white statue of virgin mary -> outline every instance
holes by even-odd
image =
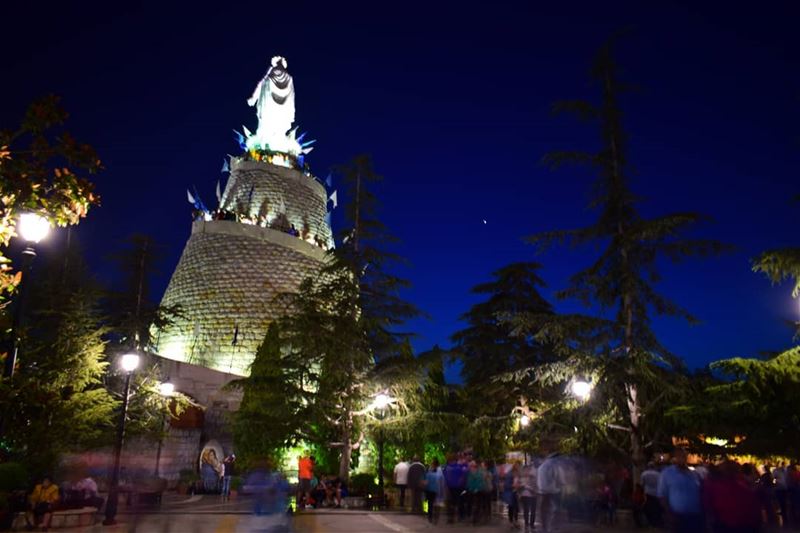
[[[288,73],[286,59],[280,56],[274,56],[271,61],[271,66],[264,77],[258,84],[253,94],[248,100],[248,105],[257,107],[258,127],[256,133],[248,141],[248,147],[252,144],[261,148],[268,148],[273,151],[294,152],[297,143],[286,137],[295,119],[295,101],[293,79]]]

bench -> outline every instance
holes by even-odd
[[[50,528],[86,527],[94,525],[98,511],[97,507],[84,507],[77,509],[70,509],[53,511],[50,524]],[[18,513],[14,519],[12,525],[12,531],[25,530],[26,524],[24,513]]]

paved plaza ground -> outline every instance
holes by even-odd
[[[61,531],[84,531],[88,533],[231,533],[235,532],[358,533],[448,532],[471,531],[478,533],[506,533],[514,530],[499,516],[494,517],[490,524],[476,527],[462,524],[449,525],[442,522],[436,526],[429,524],[423,517],[399,512],[370,512],[361,510],[327,509],[305,511],[290,517],[283,515],[255,516],[252,512],[252,501],[247,498],[225,503],[221,502],[218,496],[168,496],[160,508],[131,512],[122,507],[118,525],[109,527],[103,526],[99,523],[93,527],[65,529]],[[558,531],[564,533],[579,533],[596,529],[582,524],[562,524]],[[607,527],[604,531],[613,531]]]

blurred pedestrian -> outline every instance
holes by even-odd
[[[394,469],[394,481],[395,485],[399,490],[399,504],[401,508],[405,508],[405,496],[407,485],[409,464],[405,459],[401,459],[401,461],[397,463]]]
[[[423,510],[422,507],[422,499],[424,491],[423,483],[425,478],[425,467],[420,461],[418,457],[414,457],[409,467],[407,478],[408,486],[411,492],[412,506],[411,512],[415,514],[421,514]]]
[[[640,477],[641,484],[645,494],[644,513],[648,524],[653,527],[662,527],[662,516],[661,503],[658,496],[658,488],[660,473],[654,462],[650,462],[642,473]]]
[[[673,464],[662,472],[659,480],[658,493],[664,509],[669,517],[672,530],[678,533],[701,533],[704,529],[704,520],[700,492],[701,479],[695,472],[688,468],[686,451],[681,448],[676,448],[673,454]]]

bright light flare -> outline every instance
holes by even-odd
[[[48,235],[50,228],[50,223],[46,218],[34,213],[25,213],[20,215],[19,222],[17,226],[17,230],[23,239],[31,243],[38,243]]]
[[[175,385],[168,381],[166,382],[162,382],[159,386],[159,392],[162,396],[166,397],[170,397],[174,394],[175,390]]]
[[[132,372],[138,368],[140,362],[140,358],[138,354],[134,353],[127,353],[122,356],[120,360],[120,365],[122,369],[126,372]]]
[[[520,424],[522,427],[526,427],[530,424],[530,420],[529,416],[525,415],[522,415],[520,419]]]
[[[374,407],[378,409],[385,409],[392,401],[391,397],[384,393],[380,393],[374,397]]]
[[[577,380],[572,383],[571,387],[571,391],[574,396],[584,401],[588,399],[591,394],[592,389],[592,385],[588,382],[583,380]]]

